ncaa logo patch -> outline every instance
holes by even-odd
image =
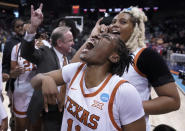
[[[100,97],[101,101],[106,102],[109,100],[109,94],[105,93],[103,93],[103,95],[102,93]]]

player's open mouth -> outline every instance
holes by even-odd
[[[120,34],[120,30],[117,28],[112,28],[110,32],[114,34]]]
[[[118,31],[114,31],[111,33],[116,34],[120,34],[120,32]]]

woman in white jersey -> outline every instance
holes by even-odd
[[[136,7],[132,7],[125,9],[118,14],[112,21],[110,28],[111,33],[119,33],[121,38],[134,55],[134,62],[135,62],[134,66],[130,66],[128,73],[125,72],[122,77],[127,80],[133,85],[134,85],[140,94],[143,101],[143,106],[145,111],[146,117],[147,127],[147,131],[150,131],[150,125],[148,119],[148,115],[154,115],[167,113],[173,111],[178,110],[180,106],[180,98],[177,89],[177,85],[176,85],[172,76],[165,62],[161,56],[156,52],[151,49],[147,48],[145,42],[144,44],[145,38],[145,26],[144,22],[147,21],[147,17],[142,10]],[[150,86],[151,84],[158,96],[157,98],[150,100],[150,96],[151,90]]]
[[[2,65],[0,61],[0,131],[7,131],[8,127],[8,117],[5,109],[2,101],[2,88],[3,90],[2,86],[3,88],[2,77]]]
[[[6,112],[2,101],[0,97],[0,131],[7,131],[8,127],[8,117]]]
[[[128,69],[128,66],[131,61],[131,56],[128,55],[129,53],[123,42],[119,39],[119,35],[106,33],[108,34],[98,35],[94,36],[87,41],[86,48],[82,52],[80,56],[81,60],[85,62],[84,64],[80,62],[67,65],[61,70],[54,71],[44,74],[40,74],[32,79],[32,86],[35,88],[39,88],[42,84],[42,89],[44,97],[46,112],[47,110],[47,102],[51,103],[56,104],[56,98],[57,96],[57,103],[62,103],[58,94],[56,86],[66,83],[69,85],[66,90],[66,98],[64,106],[64,113],[61,130],[63,131],[78,130],[85,131],[96,130],[103,131],[105,130],[110,131],[114,130],[135,131],[145,131],[146,127],[144,117],[144,113],[140,96],[134,87],[126,81],[125,81],[120,77],[124,71],[123,69]],[[47,93],[51,91],[51,89],[56,97],[52,96]]]
[[[20,57],[20,43],[13,47],[11,57],[11,70],[20,69],[16,71],[19,71],[18,76],[16,76],[16,81],[14,82],[14,86],[15,88],[13,94],[13,102],[12,106],[15,117],[15,131],[24,131],[29,128],[30,125],[29,124],[26,113],[29,103],[33,93],[33,89],[30,82],[32,75],[33,77],[34,71],[32,70],[36,67],[33,64],[24,59],[25,58]]]

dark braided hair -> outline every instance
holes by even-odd
[[[117,48],[116,50],[119,56],[120,56],[120,60],[116,63],[112,63],[111,71],[110,71],[113,75],[116,74],[120,76],[123,76],[121,75],[125,72],[123,71],[127,71],[128,73],[129,65],[134,63],[133,62],[132,53],[131,55],[129,50],[130,49],[128,49],[123,41],[119,38],[117,44]]]

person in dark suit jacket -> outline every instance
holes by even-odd
[[[67,63],[66,58],[67,60],[66,55],[71,52],[71,46],[74,45],[73,38],[73,36],[69,28],[65,26],[63,27],[58,27],[52,32],[51,37],[51,48],[47,47],[48,46],[43,46],[38,49],[35,48],[34,42],[35,38],[34,39],[37,30],[40,24],[41,24],[43,20],[42,7],[42,3],[39,8],[35,11],[32,5],[31,8],[31,23],[30,27],[27,31],[21,46],[21,56],[27,60],[35,64],[36,64],[37,68],[36,73],[43,73],[58,69],[62,67]],[[42,111],[44,112],[42,113],[43,117],[42,116],[43,121],[44,131],[60,131],[61,124],[62,118],[62,114],[59,110],[57,105],[51,105],[49,106],[49,110],[47,113],[43,111],[43,102],[43,98],[41,90],[39,91],[34,91],[32,98],[27,111],[28,118],[32,124],[38,123],[38,119]]]

